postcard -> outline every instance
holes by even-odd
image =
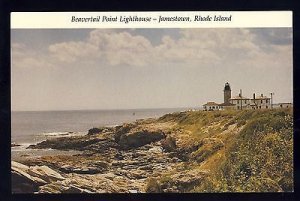
[[[293,39],[292,11],[190,11],[186,12],[11,12],[11,129],[11,188],[13,194],[118,193],[205,193],[250,192],[294,192],[293,145]]]

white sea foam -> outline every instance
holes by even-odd
[[[38,135],[49,136],[62,136],[67,135],[71,132],[47,132],[45,133],[41,133]]]
[[[39,134],[37,135],[41,135],[47,137],[65,137],[76,136],[80,136],[86,134],[86,132],[73,132],[67,131],[69,132],[64,131],[66,132],[48,132]]]

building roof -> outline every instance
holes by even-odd
[[[241,96],[235,96],[230,99],[232,100],[249,100],[249,98]]]
[[[235,104],[229,103],[221,103],[223,104],[219,104],[219,106],[235,106]]]
[[[207,102],[207,103],[202,106],[218,106],[220,104],[213,102]]]

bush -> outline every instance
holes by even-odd
[[[146,193],[161,193],[162,191],[161,187],[156,179],[152,178],[150,178],[147,183],[145,190]]]
[[[294,190],[293,183],[293,118],[289,111],[277,111],[270,110],[266,111],[258,111],[252,112],[251,118],[247,120],[245,126],[239,134],[233,138],[232,144],[225,152],[226,159],[215,169],[211,176],[205,179],[194,191],[201,192],[282,192],[280,191],[290,192]],[[199,153],[203,152],[204,148],[198,151]],[[202,154],[200,158],[206,156]],[[241,121],[242,119],[236,120]]]
[[[191,159],[198,161],[196,162],[201,162],[205,160],[210,156],[212,155],[217,151],[221,149],[224,145],[224,144],[220,139],[214,138],[204,138],[201,143],[203,143],[202,144],[198,150],[192,153],[191,154]]]

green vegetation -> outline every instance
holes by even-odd
[[[186,150],[190,163],[199,163],[193,168],[196,168],[209,171],[209,176],[204,178],[200,185],[194,186],[192,192],[281,192],[283,191],[288,192],[293,191],[293,114],[291,109],[275,109],[273,110],[215,111],[207,112],[201,111],[176,113],[163,116],[158,120],[164,122],[170,121],[178,123],[173,130],[175,133],[176,140],[180,140],[181,144],[178,143],[178,150]]]

